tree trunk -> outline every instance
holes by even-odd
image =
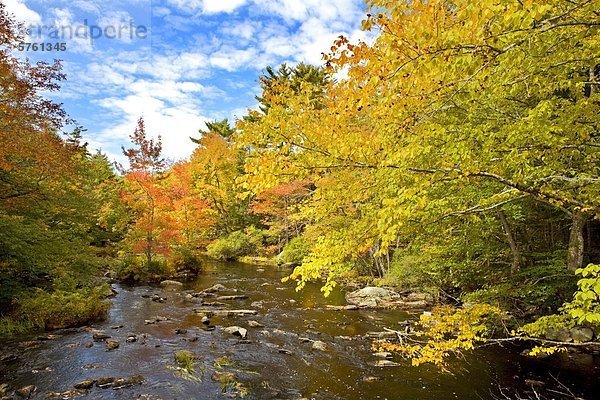
[[[569,271],[574,271],[579,268],[583,267],[584,249],[584,230],[587,220],[587,215],[577,211],[573,213],[573,220],[571,228],[570,235],[567,259],[567,267]]]
[[[520,271],[522,262],[522,258],[520,250],[517,244],[512,231],[508,222],[505,214],[503,210],[499,210],[498,215],[500,220],[512,253],[513,259],[511,266],[511,274],[514,274]]]

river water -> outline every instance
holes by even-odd
[[[79,381],[101,377],[118,377],[143,376],[143,383],[120,389],[94,387],[79,396],[91,399],[217,399],[237,396],[252,399],[446,399],[482,399],[533,398],[532,387],[545,399],[571,398],[569,393],[591,400],[600,393],[600,361],[598,356],[561,354],[544,360],[534,360],[521,355],[518,348],[486,348],[451,362],[451,373],[442,373],[431,367],[411,367],[409,361],[397,357],[393,360],[402,365],[394,367],[374,366],[379,359],[371,353],[371,339],[365,338],[366,332],[400,328],[398,323],[416,316],[400,311],[386,310],[328,311],[325,305],[345,305],[341,289],[325,299],[316,284],[296,293],[293,283],[280,283],[289,270],[236,263],[207,261],[203,272],[196,281],[177,288],[113,285],[119,294],[114,299],[107,321],[76,330],[55,332],[55,339],[41,341],[32,336],[1,344],[0,383],[7,383],[12,390],[33,384],[37,387],[31,398],[47,398],[48,393],[70,391]],[[248,295],[247,299],[228,301],[227,308],[257,310],[254,316],[211,318],[212,331],[201,323],[201,316],[192,311],[200,305],[185,298],[186,293],[201,291],[217,283],[230,289],[218,295]],[[175,367],[174,352],[188,350],[197,356],[194,373],[184,376]],[[118,348],[107,352],[104,342],[92,342],[93,332],[104,332],[120,343]],[[247,341],[226,332],[223,328],[235,325],[248,329]],[[239,385],[225,384],[213,374],[233,372]],[[327,350],[313,349],[311,342],[303,339],[325,342]],[[164,303],[155,302],[147,296],[156,294],[167,299]],[[159,315],[170,319],[147,325],[144,320],[154,320]],[[131,343],[125,342],[129,334],[137,334],[138,341]],[[258,321],[264,327],[248,327],[249,320]],[[188,332],[177,334],[177,328]]]

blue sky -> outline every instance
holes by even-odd
[[[133,131],[137,118],[143,114],[150,134],[162,136],[165,155],[172,159],[186,158],[194,147],[188,138],[197,134],[207,120],[242,117],[247,109],[256,107],[255,95],[259,93],[258,78],[266,65],[276,66],[284,62],[294,64],[302,61],[314,64],[321,64],[321,52],[327,52],[336,36],[343,34],[355,41],[367,37],[360,29],[360,22],[365,16],[365,6],[362,0],[30,0],[2,0],[10,11],[20,20],[36,28],[28,40],[32,42],[67,42],[67,51],[23,52],[23,56],[33,60],[58,58],[62,60],[67,77],[57,98],[74,119],[87,128],[86,139],[93,149],[100,148],[112,158],[121,161],[120,146],[128,144],[128,135]],[[102,30],[102,35],[92,42],[89,37],[93,25]],[[52,37],[50,26],[67,27],[60,32],[60,38]],[[114,35],[111,27],[122,32],[119,38],[107,38]],[[79,37],[70,34],[69,29],[78,29]]]

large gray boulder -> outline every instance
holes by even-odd
[[[546,339],[561,342],[571,342],[572,340],[571,333],[569,329],[565,327],[559,327],[557,328],[551,328],[546,331],[545,335]]]
[[[576,326],[570,330],[570,332],[572,339],[576,342],[584,343],[586,342],[590,342],[593,340],[594,334],[593,330],[589,328],[580,326]]]
[[[366,307],[373,308],[390,306],[396,300],[400,298],[399,294],[391,290],[379,287],[366,287],[346,294],[346,299],[348,303],[356,305],[360,307]]]

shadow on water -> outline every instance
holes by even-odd
[[[103,377],[123,377],[142,375],[145,383],[120,390],[93,388],[81,397],[95,399],[216,399],[236,392],[232,384],[215,375],[215,371],[233,373],[242,386],[237,388],[237,394],[256,399],[436,399],[486,399],[505,398],[500,389],[513,398],[515,393],[534,398],[527,390],[530,384],[539,385],[553,398],[566,398],[567,389],[589,400],[600,392],[598,358],[590,355],[559,355],[546,360],[534,360],[521,356],[517,348],[500,349],[488,348],[453,362],[452,374],[443,374],[430,367],[412,368],[408,360],[394,359],[402,366],[389,368],[376,367],[370,340],[363,337],[368,332],[398,327],[398,322],[415,317],[401,311],[333,311],[324,309],[327,304],[344,305],[344,294],[339,289],[325,300],[318,285],[309,285],[298,294],[293,283],[282,284],[281,279],[289,270],[243,264],[207,261],[202,276],[182,288],[170,289],[146,286],[133,287],[114,285],[119,294],[113,301],[108,320],[90,328],[60,333],[54,340],[36,341],[34,348],[25,349],[33,343],[14,342],[2,344],[2,354],[16,355],[17,359],[0,363],[0,383],[7,383],[13,390],[33,383],[38,388],[31,398],[45,398],[49,392],[65,392],[82,380]],[[185,296],[218,283],[229,288],[218,295],[248,295],[247,299],[225,301],[229,309],[256,309],[257,315],[238,317],[211,317],[211,325],[216,329],[208,331],[193,309],[201,306]],[[192,379],[183,379],[175,368],[174,353],[181,350],[188,350],[197,356]],[[92,333],[100,330],[119,342],[119,349],[107,351],[104,342],[92,342]],[[225,332],[222,328],[235,325],[249,329],[245,340]],[[325,342],[326,350],[313,349],[312,341]],[[148,296],[155,294],[168,299],[163,303],[153,301]],[[157,316],[170,319],[147,325],[145,320],[155,320]],[[130,343],[125,340],[132,334],[137,335],[137,341]],[[261,327],[249,327],[250,320],[258,322]],[[562,387],[550,374],[567,387]]]

